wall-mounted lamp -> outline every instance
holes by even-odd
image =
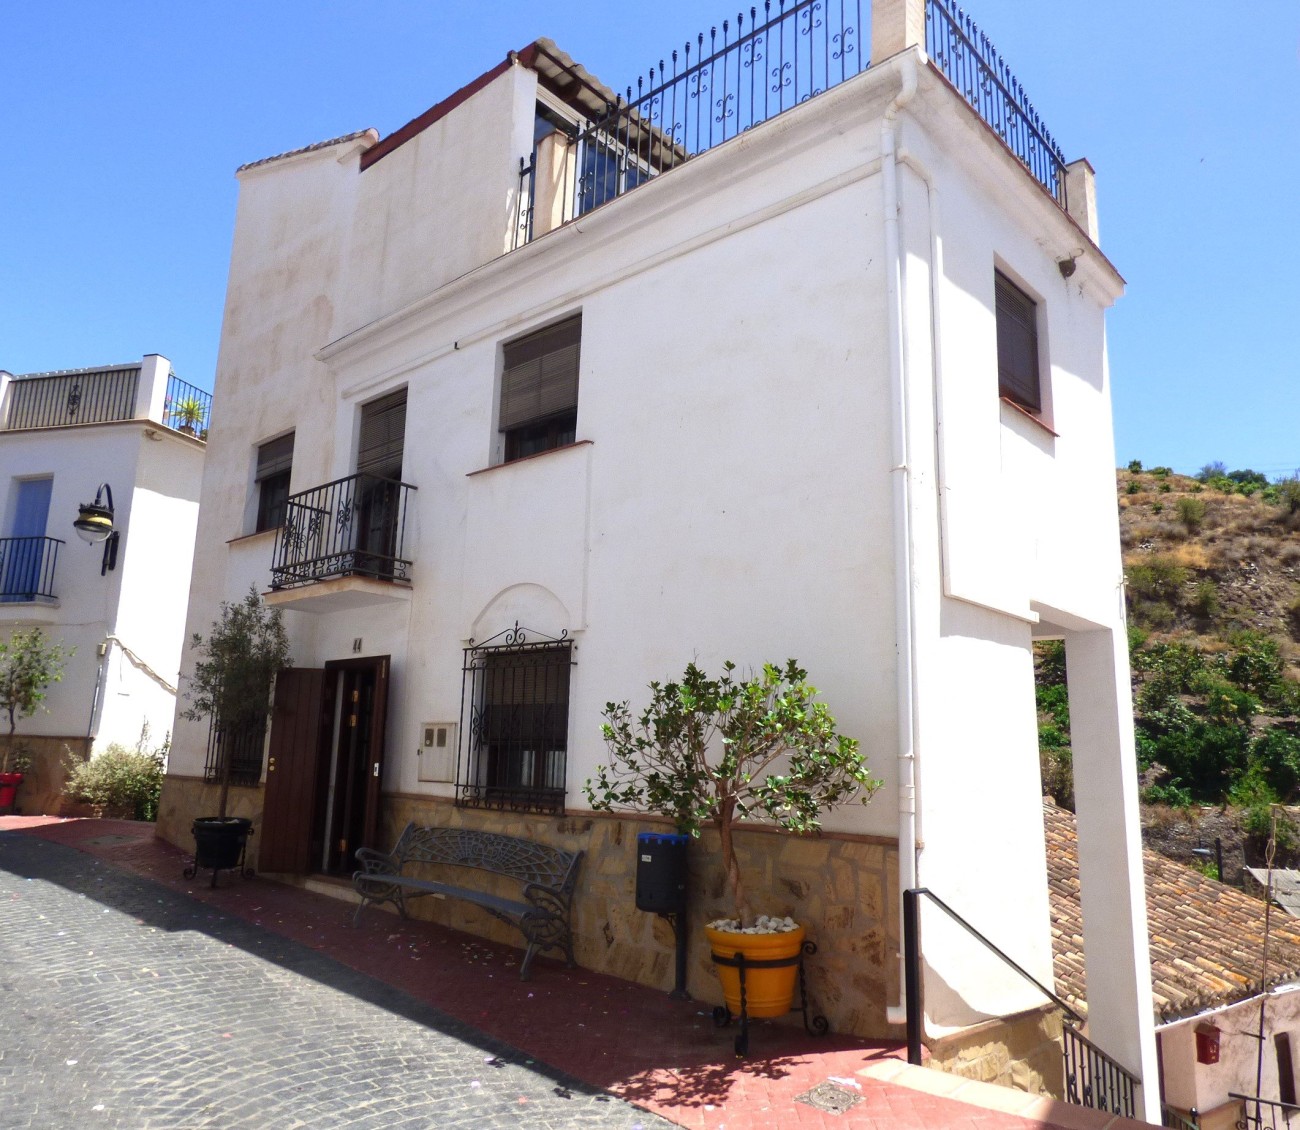
[[[81,505],[74,525],[80,537],[90,544],[104,543],[104,552],[101,568],[101,577],[116,567],[120,535],[113,525],[114,511],[111,487],[106,482],[100,484],[93,503]]]
[[[1077,257],[1071,256],[1057,261],[1058,270],[1064,279],[1068,279],[1075,273],[1077,265]]]

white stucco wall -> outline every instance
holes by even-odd
[[[243,173],[189,626],[204,631],[222,601],[268,585],[272,536],[247,537],[256,443],[295,427],[294,491],[351,473],[359,406],[403,386],[409,395],[404,480],[415,485],[405,542],[415,562],[410,600],[359,612],[286,613],[299,666],[362,654],[394,657],[385,789],[447,796],[451,787],[418,781],[417,725],[460,716],[462,647],[520,624],[575,639],[568,759],[569,808],[582,809],[581,785],[603,758],[599,710],[686,666],[799,658],[886,785],[873,803],[830,815],[828,828],[889,836],[897,833],[896,593],[881,115],[903,88],[901,67],[889,62],[508,255],[518,163],[531,144],[532,75],[515,66],[436,124],[359,174],[355,146],[329,148]],[[920,878],[1042,979],[1052,977],[1030,647],[1044,606],[1105,630],[1122,628],[1102,319],[1121,282],[1095,253],[1066,287],[1055,265],[1080,232],[922,65],[920,92],[901,117],[899,153],[903,356],[911,452]],[[577,446],[509,466],[493,466],[501,342],[579,311],[583,315]],[[972,946],[927,923],[927,1003],[934,1032],[1040,1003],[1036,991],[972,955]],[[1049,430],[998,404],[993,271],[1010,270],[1041,302]],[[176,769],[200,772],[206,728],[178,726]]]
[[[1261,1030],[1260,997],[1163,1025],[1158,1029],[1165,1102],[1184,1110],[1210,1111],[1230,1102],[1229,1093],[1254,1096],[1279,1101],[1278,1060],[1274,1038],[1281,1033],[1289,1033],[1292,1043],[1293,1067],[1300,1066],[1300,986],[1281,986],[1267,996],[1264,1015],[1264,1039],[1262,1052],[1256,1036]],[[1219,1029],[1219,1063],[1203,1064],[1196,1061],[1196,1028],[1211,1025]]]
[[[0,632],[40,625],[48,637],[76,650],[59,682],[48,689],[48,710],[19,723],[18,733],[70,737],[93,736],[96,752],[113,742],[135,746],[147,721],[152,748],[160,745],[172,727],[175,695],[126,657],[116,637],[173,688],[176,684],[188,591],[203,449],[198,442],[134,421],[0,433],[0,499],[4,499],[4,534],[9,535],[18,479],[52,476],[53,483],[46,535],[62,539],[55,576],[55,604],[0,604]],[[88,546],[72,527],[80,504],[91,501],[103,480],[113,489],[115,524],[121,535],[117,568],[101,577],[102,546]]]

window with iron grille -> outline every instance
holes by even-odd
[[[1001,273],[995,272],[997,349],[999,380],[999,395],[1034,413],[1042,410],[1037,319],[1037,303]]]
[[[573,664],[571,641],[541,636],[516,626],[486,642],[466,649],[463,673],[461,745],[456,788],[458,805],[551,813],[563,812],[565,798],[570,675]]]
[[[255,533],[283,526],[289,493],[295,433],[291,432],[286,435],[259,445],[255,480],[258,490],[258,506],[256,518]]]
[[[261,778],[267,719],[260,717],[240,728],[224,728],[215,719],[210,726],[204,776],[206,781],[217,782],[221,780],[226,756],[232,756],[230,782],[235,785],[256,786]]]
[[[575,441],[581,330],[581,314],[505,344],[498,427],[505,438],[504,459],[509,461],[570,444]]]

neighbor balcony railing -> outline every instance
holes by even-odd
[[[1229,1098],[1241,1102],[1243,1106],[1243,1116],[1235,1125],[1245,1130],[1282,1130],[1300,1124],[1300,1106],[1290,1103],[1237,1093],[1229,1091]]]
[[[409,583],[412,562],[406,557],[404,539],[409,496],[416,487],[363,472],[288,497],[284,523],[277,532],[272,565],[272,589],[281,589],[344,576],[358,576]]]
[[[756,6],[703,32],[653,65],[595,118],[579,124],[565,142],[560,176],[553,169],[539,170],[537,152],[530,163],[522,161],[516,246],[532,238],[538,173],[547,172],[560,183],[556,214],[547,218],[545,230],[579,216],[637,186],[861,73],[868,66],[870,7],[861,0],[766,0],[761,9]]]
[[[929,57],[956,89],[1062,207],[1066,208],[1065,161],[1061,151],[1027,97],[1024,90],[988,38],[952,0],[926,0],[926,50]]]
[[[133,418],[140,368],[130,367],[53,375],[13,380],[9,387],[3,428],[10,430],[108,422]]]
[[[62,540],[43,536],[0,538],[0,602],[13,603],[56,599],[54,582],[59,546],[64,544]]]
[[[212,402],[212,395],[172,374],[168,378],[164,404],[162,423],[169,427],[206,439],[209,424]]]

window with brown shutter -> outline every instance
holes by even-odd
[[[999,395],[1035,413],[1041,412],[1042,402],[1040,382],[1037,318],[1037,303],[1001,273],[995,272],[997,347],[999,382]]]
[[[581,328],[581,314],[505,344],[498,427],[505,437],[505,460],[509,461],[572,443],[575,439]]]
[[[256,518],[255,533],[277,528],[284,522],[289,491],[294,445],[294,432],[259,445],[255,480],[258,490],[258,508]]]
[[[402,476],[406,416],[407,390],[404,388],[362,406],[356,470],[382,478],[400,480]]]

